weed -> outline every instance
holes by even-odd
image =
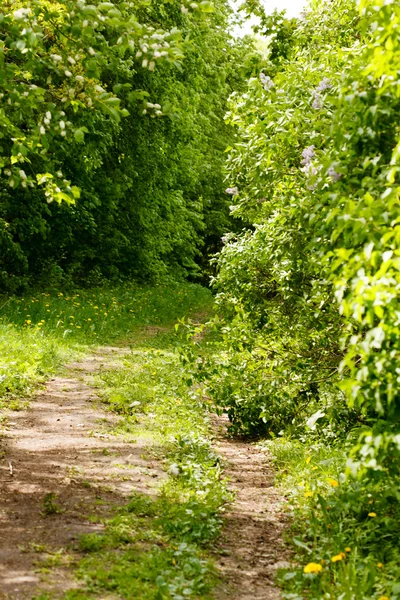
[[[64,512],[64,509],[60,508],[57,502],[57,496],[54,492],[50,492],[45,495],[42,504],[42,508],[41,515],[46,516],[57,514]]]

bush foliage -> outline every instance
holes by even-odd
[[[236,140],[228,152],[227,193],[232,195],[232,214],[241,222],[242,232],[224,236],[225,247],[217,258],[218,274],[213,283],[217,292],[217,317],[214,321],[222,335],[215,358],[197,358],[196,371],[219,410],[228,412],[234,432],[271,437],[298,438],[316,450],[322,446],[342,447],[348,458],[332,476],[333,488],[306,490],[306,508],[300,508],[303,553],[318,552],[319,568],[300,576],[309,598],[360,598],[397,597],[391,587],[398,577],[398,537],[387,532],[397,523],[400,445],[399,400],[399,181],[398,76],[400,7],[397,2],[319,0],[294,22],[279,14],[262,18],[261,28],[270,36],[270,53],[258,77],[250,78],[246,92],[232,94],[227,120],[236,131]],[[319,575],[339,539],[357,552],[347,564],[345,547],[337,547],[332,574]],[[368,498],[373,502],[380,498],[378,510],[368,519]],[[286,597],[300,598],[295,584]],[[380,568],[370,568],[378,563],[389,566],[385,576]],[[349,526],[348,536],[339,536]],[[289,468],[295,468],[288,457]]]

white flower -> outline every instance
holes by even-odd
[[[31,9],[29,8],[21,8],[13,13],[13,16],[15,20],[19,20],[26,19],[31,13]]]
[[[55,63],[62,61],[62,57],[59,55],[55,54],[51,54],[50,56],[54,62],[57,62]]]
[[[24,180],[27,179],[26,172],[25,174],[24,170],[21,169],[19,172],[19,174],[22,180],[23,178]]]
[[[270,90],[275,85],[271,78],[268,76],[264,74],[266,73],[261,72],[260,75],[260,79],[263,86],[265,90]]]
[[[180,472],[179,468],[176,464],[172,464],[169,469],[168,472],[170,475],[175,477],[179,476]]]

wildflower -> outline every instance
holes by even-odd
[[[176,464],[172,464],[170,467],[168,472],[173,476],[177,477],[178,476],[180,472],[179,468]]]
[[[333,487],[338,487],[339,485],[338,481],[337,481],[334,479],[329,478],[328,481],[329,484]]]
[[[316,89],[317,92],[323,92],[327,90],[332,88],[332,85],[329,79],[328,78],[324,78],[319,84]]]
[[[351,548],[350,547],[346,547],[345,550],[345,552],[349,553],[350,551],[351,553]]]
[[[343,553],[339,553],[341,554],[336,555],[331,558],[331,561],[334,562],[341,561],[343,558]]]
[[[379,568],[383,568],[383,563],[379,562],[377,564],[378,569]]]
[[[306,464],[309,464],[311,460],[311,457],[307,457],[306,460]]]
[[[305,166],[310,165],[311,161],[315,156],[315,147],[316,146],[312,145],[310,146],[305,148],[302,153],[302,159],[301,164]]]
[[[93,319],[89,318],[86,320],[90,321]]]
[[[233,188],[228,188],[224,191],[229,195],[235,196],[239,194],[238,188],[236,187],[231,187]]]
[[[26,320],[26,322],[29,326],[31,324],[31,320],[27,319],[29,320]]]
[[[310,491],[306,491],[304,495],[306,498],[314,496],[312,495],[314,494]]]
[[[318,573],[324,568],[320,565],[322,564],[311,562],[304,567],[304,573]]]
[[[389,597],[385,596],[381,596],[377,599],[380,600],[390,600]]]
[[[376,517],[377,516],[376,513],[372,512],[368,513],[368,516],[372,518]]]

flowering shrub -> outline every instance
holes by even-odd
[[[337,578],[356,594],[339,597],[376,598],[386,591],[378,570],[367,573],[369,561],[391,562],[390,582],[397,580],[398,535],[391,536],[383,523],[390,523],[391,531],[397,531],[399,508],[398,492],[400,459],[399,332],[400,237],[399,172],[400,143],[398,122],[399,96],[400,8],[398,3],[341,0],[319,1],[290,29],[283,19],[281,32],[291,30],[291,50],[270,56],[259,77],[250,80],[246,94],[233,94],[227,120],[235,129],[238,141],[229,151],[227,184],[238,191],[232,199],[232,214],[243,223],[240,235],[227,236],[219,260],[216,280],[218,324],[223,337],[214,360],[200,359],[195,365],[218,409],[228,411],[234,430],[252,434],[294,437],[311,444],[335,444],[343,447],[348,455],[347,468],[342,460],[340,478],[343,483],[329,503],[332,513],[324,513],[327,491],[314,501],[308,497],[299,522],[306,523],[305,539],[323,556],[329,547]],[[301,578],[313,598],[332,597],[331,576],[317,573],[312,562]],[[334,533],[333,511],[337,520],[335,535],[348,525],[348,539],[341,538],[344,544],[359,549],[352,556],[351,578],[344,564],[344,547],[330,547]],[[376,512],[365,512],[364,499],[368,494],[381,499],[380,514],[386,514],[380,525],[373,525]]]

